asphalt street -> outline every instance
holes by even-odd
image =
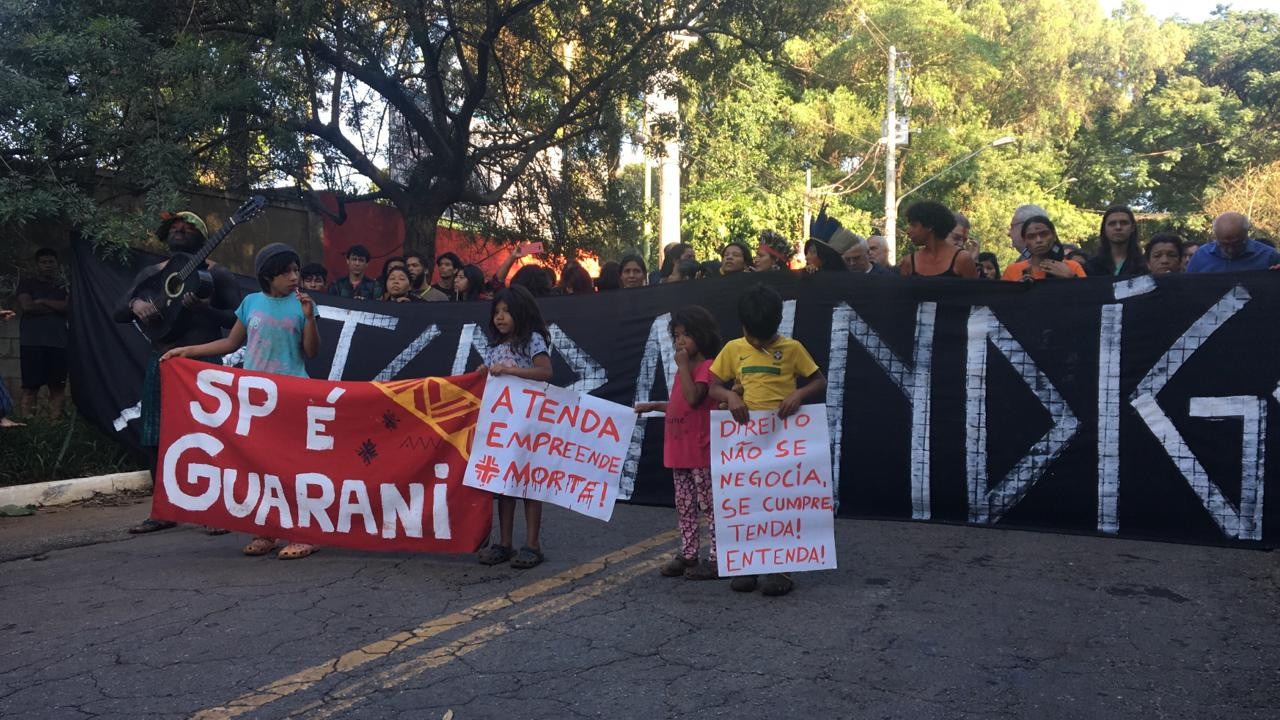
[[[387,555],[326,549],[300,562],[240,556],[244,536],[208,536],[192,526],[131,538],[122,529],[146,515],[146,503],[88,506],[0,521],[0,717],[11,718],[678,718],[1276,718],[1280,713],[1279,557],[1267,552],[901,522],[838,520],[839,570],[797,575],[797,590],[782,599],[732,593],[726,580],[699,582],[659,577],[657,568],[675,549],[674,510],[620,505],[608,524],[548,507],[544,528],[548,562],[532,570],[480,566],[470,557]]]

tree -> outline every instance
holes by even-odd
[[[1249,130],[1242,139],[1245,154],[1261,165],[1280,157],[1280,13],[1269,11],[1236,12],[1221,7],[1210,20],[1195,27],[1193,31],[1193,42],[1186,55],[1185,71],[1196,76],[1206,85],[1219,87],[1251,111]]]
[[[365,179],[405,217],[405,249],[434,255],[434,229],[445,211],[457,204],[477,208],[497,206],[531,167],[550,161],[557,173],[566,170],[565,148],[598,146],[603,132],[616,122],[617,107],[647,91],[662,68],[720,48],[721,38],[732,38],[735,45],[764,49],[778,43],[788,28],[803,24],[808,5],[775,0],[745,2],[702,0],[678,7],[650,2],[527,0],[455,3],[450,0],[338,2],[309,0],[290,4],[224,3],[201,19],[204,34],[215,37],[238,37],[261,48],[258,58],[264,91],[248,111],[268,125],[296,135],[304,151],[318,154],[330,166],[346,166]],[[398,155],[380,163],[377,138],[385,124],[384,106],[404,133]],[[694,34],[701,40],[681,51],[672,36],[677,33]],[[306,172],[281,164],[301,184],[310,180]]]
[[[597,0],[486,0],[462,6],[447,0],[263,3],[215,0],[183,8],[157,1],[0,2],[0,223],[52,216],[74,218],[104,238],[142,232],[139,215],[107,213],[96,202],[95,186],[104,173],[137,191],[147,212],[174,207],[180,189],[194,183],[235,188],[293,183],[391,203],[406,217],[405,245],[432,255],[432,232],[443,213],[492,232],[541,235],[553,250],[618,249],[639,237],[639,175],[619,166],[649,90],[663,84],[681,99],[686,237],[706,253],[769,226],[799,240],[805,166],[813,170],[815,197],[855,232],[869,232],[883,213],[884,50],[892,43],[910,63],[902,78],[913,137],[898,154],[899,192],[931,181],[904,202],[932,197],[968,214],[986,249],[1000,249],[1012,208],[1033,201],[1051,210],[1066,240],[1096,236],[1096,211],[1118,200],[1187,225],[1225,180],[1280,159],[1280,20],[1275,13],[1222,11],[1205,23],[1156,22],[1136,0],[1105,17],[1094,0],[858,0],[695,0],[688,6]],[[1019,141],[951,168],[953,161],[1007,133]],[[699,38],[691,44],[672,40],[681,31]]]
[[[1254,236],[1280,237],[1280,160],[1264,166],[1250,167],[1238,174],[1222,177],[1209,191],[1205,211],[1212,217],[1225,212],[1241,212],[1250,218]]]
[[[145,237],[152,228],[143,219],[175,207],[180,190],[199,178],[201,172],[217,172],[229,158],[222,108],[241,101],[253,88],[229,71],[224,48],[199,41],[181,31],[187,16],[170,3],[91,1],[76,3],[2,1],[0,8],[0,124],[0,223],[19,223],[52,218],[72,220],[78,228],[100,239],[124,242]],[[135,187],[143,212],[119,212],[100,204],[97,189],[105,178],[117,187]]]
[[[752,62],[698,76],[690,93],[698,101],[686,109],[690,153],[685,228],[695,243],[708,234],[723,240],[743,219],[785,225],[798,238],[805,163],[813,168],[816,202],[830,202],[829,212],[863,235],[883,223],[883,146],[879,141],[884,110],[886,48],[892,43],[905,61],[899,80],[911,102],[902,104],[913,128],[909,145],[898,150],[899,194],[929,180],[920,191],[903,199],[901,209],[920,199],[938,199],[968,215],[984,248],[1013,257],[1005,233],[1014,207],[1032,201],[1051,210],[1064,240],[1079,242],[1097,235],[1097,219],[1067,199],[1075,179],[1070,181],[1071,139],[1087,129],[1102,110],[1127,113],[1134,101],[1147,93],[1164,71],[1181,61],[1184,44],[1175,26],[1172,37],[1134,2],[1107,19],[1092,0],[956,3],[935,0],[907,3],[879,0],[834,6],[810,31],[789,39],[777,63]],[[953,162],[998,137],[1013,134],[1019,143],[988,151],[954,168]]]

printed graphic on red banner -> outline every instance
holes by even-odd
[[[748,423],[737,423],[727,411],[711,412],[711,448],[713,500],[719,572],[724,576],[835,569],[833,478],[825,405],[804,405],[796,414],[782,420],[772,411],[751,411]]]
[[[610,519],[617,496],[623,466],[636,420],[634,409],[575,391],[508,377],[490,378],[485,388],[475,443],[465,477],[465,484],[496,493],[549,502],[598,519]]]
[[[153,498],[153,517],[321,545],[369,550],[461,553],[474,551],[490,533],[492,495],[462,484],[486,380],[483,373],[382,383],[338,382],[263,374],[181,359],[162,363],[162,421],[159,471]]]

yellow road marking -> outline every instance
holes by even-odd
[[[347,685],[328,694],[328,699],[315,701],[291,713],[288,717],[292,718],[305,716],[311,720],[326,720],[349,709],[367,698],[379,689],[389,689],[402,684],[428,671],[447,664],[485,646],[489,641],[509,633],[523,624],[519,620],[531,622],[548,618],[624,584],[638,576],[658,568],[665,560],[661,557],[646,560],[558,597],[548,599],[442,646],[367,678],[352,681]]]
[[[371,643],[332,659],[277,680],[232,700],[225,705],[203,710],[193,715],[193,720],[227,720],[259,709],[271,703],[308,688],[336,672],[346,673],[365,664],[411,647],[438,635],[606,569],[611,565],[628,559],[653,548],[674,541],[678,531],[669,531],[646,539],[627,547],[598,557],[548,578],[521,586],[503,595],[490,598],[453,613],[428,620],[414,628]]]

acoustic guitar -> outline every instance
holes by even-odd
[[[235,211],[229,219],[193,254],[175,253],[165,265],[147,273],[134,289],[132,296],[152,303],[158,312],[151,321],[145,323],[135,320],[135,325],[153,344],[166,342],[180,335],[187,309],[181,300],[188,292],[205,301],[211,297],[214,289],[212,275],[203,266],[206,259],[233,229],[259,216],[267,202],[262,195],[252,197]]]

